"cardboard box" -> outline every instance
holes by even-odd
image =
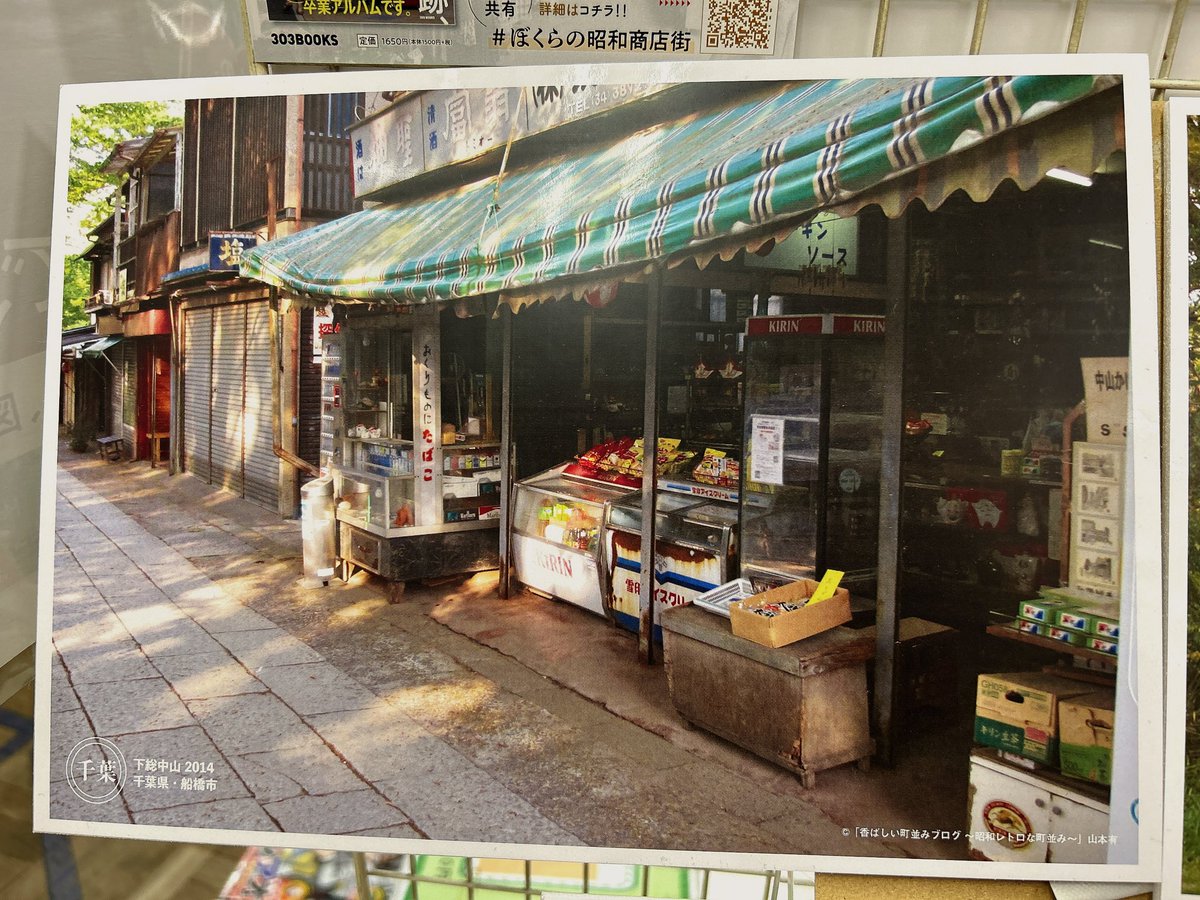
[[[1092,636],[1088,636],[1084,645],[1088,649],[1117,657],[1119,650],[1118,642]]]
[[[1044,636],[1049,627],[1046,623],[1029,620],[1021,618],[1017,618],[1014,622],[1015,626],[1020,632],[1037,636]]]
[[[1080,609],[1072,609],[1064,608],[1057,611],[1055,626],[1059,628],[1084,634],[1092,633],[1094,626],[1094,616]]]
[[[1073,608],[1073,605],[1062,599],[1041,597],[1037,599],[1021,602],[1018,613],[1018,617],[1031,621],[1041,622],[1051,625],[1056,624],[1056,618],[1061,610]]]
[[[1044,636],[1050,639],[1066,644],[1074,646],[1084,646],[1088,640],[1088,636],[1084,633],[1054,626],[1049,626]]]
[[[831,598],[800,609],[768,617],[749,611],[755,608],[781,602],[802,603],[808,599],[819,585],[817,581],[802,579],[730,604],[731,630],[736,635],[773,648],[787,645],[843,624],[851,619],[849,591],[839,587]]]
[[[1094,616],[1094,626],[1091,633],[1096,637],[1115,642],[1119,641],[1119,621],[1115,618],[1108,618],[1100,616]]]
[[[1094,686],[1044,673],[1004,673],[1000,674],[981,674],[978,679],[974,742],[1017,754],[1039,762],[1054,764],[1058,761],[1058,707],[1061,700],[1083,695],[1094,690]]]
[[[1059,706],[1060,724],[1060,766],[1064,774],[1107,785],[1111,782],[1115,696],[1112,691],[1101,691],[1063,701]]]

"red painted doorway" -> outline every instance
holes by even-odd
[[[170,335],[158,335],[137,339],[137,398],[136,459],[152,458],[152,442],[157,434],[158,450],[157,460],[166,460],[169,454],[168,439],[170,419],[170,370],[169,363]]]

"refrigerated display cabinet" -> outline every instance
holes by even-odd
[[[657,624],[663,610],[692,602],[698,596],[730,580],[735,575],[737,507],[734,503],[708,500],[702,497],[659,490],[656,500],[654,579],[654,636],[661,642],[661,627]],[[606,599],[608,611],[616,623],[634,632],[639,631],[641,554],[643,517],[640,492],[610,503],[606,510],[605,551],[608,588]]]
[[[873,584],[877,562],[883,395],[882,354],[884,316],[822,314],[750,318],[747,322],[746,356],[745,455],[742,470],[740,538],[741,574],[759,586],[771,586],[801,578],[817,578],[830,568],[845,572],[845,586],[867,593]]]
[[[516,484],[514,489],[512,531],[512,562],[516,579],[538,593],[566,601],[600,615],[605,615],[605,579],[601,536],[608,504],[629,495],[632,489],[612,484],[592,482],[564,475],[565,465],[560,465]]]

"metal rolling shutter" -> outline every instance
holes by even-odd
[[[123,436],[123,412],[125,392],[124,387],[124,366],[123,362],[124,340],[109,349],[106,353],[107,361],[101,359],[100,364],[104,365],[107,370],[106,374],[111,387],[109,394],[109,412],[107,424],[107,432],[109,436]]]
[[[278,507],[279,493],[280,461],[274,452],[271,356],[270,313],[267,302],[257,302],[246,305],[244,399],[244,483],[243,494],[246,499],[273,510]]]
[[[244,390],[246,309],[244,305],[215,307],[212,360],[213,382],[212,395],[211,482],[240,495],[244,495],[244,473],[243,440],[245,432]]]
[[[212,309],[186,310],[184,325],[185,341],[183,359],[183,406],[182,437],[183,469],[207,481],[211,481],[210,452],[213,325]]]
[[[136,429],[137,403],[137,350],[134,342],[126,338],[113,349],[120,351],[120,360],[114,360],[123,372],[123,404],[120,434],[125,438],[127,455],[131,458],[137,457]]]

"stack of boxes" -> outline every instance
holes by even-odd
[[[1106,785],[1111,783],[1114,693],[1090,683],[1045,673],[980,674],[978,684],[974,737],[976,743],[995,748],[1010,756],[1060,770],[1063,774]]]
[[[1021,602],[1015,625],[1020,631],[1116,657],[1118,653],[1120,602],[1060,588],[1043,588],[1038,599]]]

